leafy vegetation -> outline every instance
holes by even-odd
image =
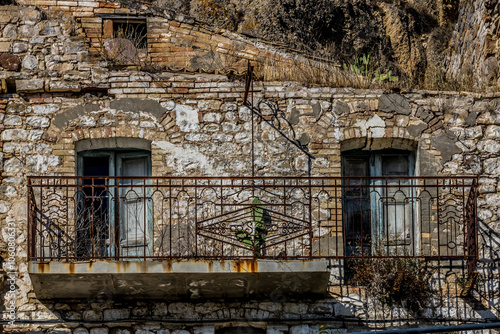
[[[262,255],[260,251],[261,248],[264,244],[268,234],[266,223],[264,216],[264,210],[261,206],[261,202],[258,198],[254,198],[251,205],[250,213],[253,221],[254,233],[249,233],[245,230],[241,229],[235,232],[236,239],[253,250],[255,256],[257,257]]]
[[[375,73],[370,70],[370,54],[364,54],[361,56],[356,58],[355,62],[349,66],[344,63],[344,70],[349,70],[357,75],[360,75],[372,80],[380,82],[398,82],[398,77],[393,75],[391,70],[385,73],[381,73],[379,68]]]

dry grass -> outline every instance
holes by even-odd
[[[381,88],[388,89],[400,86],[400,83],[396,83],[380,82],[372,80],[365,76],[358,75],[348,70],[344,70],[341,66],[332,61],[320,59],[320,60],[302,57],[297,59],[287,59],[279,57],[266,58],[262,61],[261,65],[256,68],[256,73],[259,79],[266,81],[292,81],[311,86],[346,87],[365,89],[370,89]]]
[[[257,65],[256,71],[257,78],[264,81],[288,81],[300,83],[309,86],[340,87],[346,87],[362,89],[377,89],[398,90],[415,89],[445,91],[455,91],[474,92],[497,91],[499,87],[495,86],[485,87],[485,84],[479,84],[472,73],[467,73],[463,75],[461,79],[449,79],[441,68],[432,67],[426,71],[425,80],[418,84],[413,83],[407,78],[401,76],[397,82],[379,81],[373,80],[368,77],[357,74],[349,70],[345,70],[339,63],[333,60],[316,58],[308,58],[301,56],[297,56],[293,59],[281,57],[282,56],[274,55],[261,60]],[[347,64],[348,69],[351,64]],[[376,65],[370,65],[376,68]]]

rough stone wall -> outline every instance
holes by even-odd
[[[80,25],[64,16],[45,17],[34,7],[3,7],[1,13],[2,50],[19,57],[21,63],[19,71],[4,65],[0,77],[8,83],[0,98],[0,163],[1,169],[0,200],[0,217],[2,224],[0,251],[6,256],[9,222],[16,226],[16,269],[18,292],[16,303],[19,318],[34,324],[19,322],[9,330],[28,328],[78,333],[125,333],[129,332],[184,333],[210,333],[223,323],[256,322],[270,333],[291,332],[317,332],[320,324],[351,317],[374,318],[360,299],[327,298],[319,301],[282,300],[276,296],[264,301],[226,302],[140,302],[129,304],[112,301],[39,302],[34,294],[26,266],[27,243],[26,175],[75,175],[76,165],[75,143],[84,139],[124,137],[152,140],[152,176],[191,176],[206,175],[245,176],[250,174],[251,113],[242,103],[244,84],[222,75],[208,74],[150,73],[128,68],[116,70],[107,62],[88,57],[89,50],[84,38],[91,26]],[[355,90],[347,88],[306,87],[290,82],[255,82],[255,99],[275,100],[313,156],[312,176],[341,176],[340,152],[348,147],[365,149],[404,148],[413,142],[417,149],[417,175],[479,175],[479,211],[482,248],[489,279],[481,284],[490,294],[490,305],[498,305],[497,233],[500,216],[500,95],[431,92],[417,91],[394,94],[373,90]],[[257,121],[255,146],[257,175],[276,176],[307,176],[307,158],[264,123]],[[485,320],[497,317],[494,309],[474,310],[475,304],[462,300],[454,306],[425,311],[428,318],[458,317],[457,312],[467,317]],[[168,34],[174,31],[184,36],[192,36],[195,29],[177,22],[160,19],[148,19],[153,26],[158,21]],[[47,6],[79,7],[98,8],[93,1],[88,5],[46,1]],[[200,321],[215,321],[214,327],[200,329]],[[226,43],[215,33],[206,43]],[[94,11],[82,11],[84,18],[94,15]],[[252,53],[245,51],[244,58]],[[174,45],[180,40],[170,40]]]
[[[115,88],[116,97],[89,98],[59,97],[54,94],[14,96],[7,99],[2,132],[3,151],[2,198],[0,204],[3,222],[14,222],[18,228],[19,293],[18,308],[21,319],[34,321],[51,320],[72,327],[84,326],[89,329],[88,321],[105,319],[105,326],[117,329],[142,328],[159,329],[160,324],[142,324],[146,320],[154,322],[159,316],[166,321],[184,320],[190,323],[186,328],[200,320],[231,321],[233,307],[245,319],[286,319],[315,317],[310,329],[313,333],[317,324],[332,318],[364,314],[364,306],[344,300],[342,304],[336,299],[303,302],[271,302],[272,312],[256,301],[248,310],[245,305],[213,304],[182,303],[191,311],[179,311],[176,304],[148,303],[148,307],[139,305],[116,304],[112,302],[87,304],[82,302],[53,304],[39,301],[34,297],[24,262],[26,255],[26,175],[75,175],[75,142],[83,139],[121,137],[144,138],[152,141],[153,176],[225,175],[244,176],[249,174],[250,112],[241,106],[242,82],[230,82],[222,76],[176,75],[166,74],[162,81],[185,87],[187,91],[183,94],[162,92],[152,96],[145,92],[126,94],[124,89]],[[419,175],[479,175],[480,207],[478,212],[481,222],[490,229],[497,231],[499,191],[499,145],[500,114],[496,103],[497,97],[451,93],[416,92],[403,95],[388,95],[378,91],[361,91],[326,88],[306,88],[287,83],[256,83],[256,97],[277,100],[289,119],[296,118],[294,125],[298,133],[307,133],[310,138],[309,151],[316,156],[312,168],[312,175],[340,176],[340,144],[347,142],[366,149],[403,148],[406,139],[418,142]],[[296,149],[285,142],[272,130],[260,123],[256,127],[256,164],[259,175],[278,176],[306,175],[305,162]],[[151,82],[148,73],[111,72],[108,79],[114,83]],[[464,303],[460,309],[474,319],[488,317]],[[282,311],[282,307],[299,308],[294,315]],[[126,319],[136,319],[125,324],[117,321]],[[154,313],[163,306],[165,313]],[[176,325],[166,325],[172,330]]]
[[[451,55],[446,65],[447,71],[449,76],[457,80],[474,85],[486,86],[491,85],[498,87],[500,54],[499,51],[500,5],[497,1],[483,0],[478,0],[474,1],[462,1],[460,7],[459,18],[454,31],[451,49]]]
[[[16,6],[4,6],[0,10],[3,14],[0,23],[6,30],[0,43],[0,52],[14,53],[22,58],[26,55],[31,55],[30,60],[23,61],[29,70],[59,70],[67,72],[77,68],[69,65],[60,69],[50,65],[59,62],[62,56],[65,62],[69,57],[76,62],[85,59],[93,63],[100,60],[108,60],[110,66],[120,62],[122,53],[136,52],[137,44],[132,43],[131,50],[121,45],[117,46],[114,53],[109,51],[109,42],[113,37],[113,20],[120,16],[125,21],[138,15],[147,24],[147,50],[139,49],[139,57],[127,58],[126,64],[158,70],[163,68],[201,72],[241,73],[246,69],[247,61],[261,61],[266,58],[273,59],[291,58],[291,56],[256,39],[250,39],[228,31],[218,29],[206,30],[210,27],[197,24],[194,19],[166,12],[163,16],[145,16],[148,12],[148,7],[142,7],[137,10],[126,9],[122,4],[102,1],[18,1],[25,6],[18,14]],[[41,47],[46,42],[51,44],[49,53]]]

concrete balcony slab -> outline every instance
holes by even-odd
[[[320,297],[326,294],[330,274],[325,260],[218,260],[197,260],[121,261],[98,260],[82,262],[29,262],[29,272],[37,297],[41,299],[117,298],[122,299],[178,299],[239,298],[268,298],[276,295],[293,297],[304,296],[310,298],[315,296]]]

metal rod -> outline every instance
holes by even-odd
[[[391,330],[376,330],[361,332],[356,332],[356,334],[383,334],[406,333],[426,333],[459,332],[463,331],[474,330],[493,329],[500,328],[500,322],[495,322],[493,323],[476,324],[454,325],[448,325],[427,327],[417,328],[402,328]]]
[[[254,142],[254,114],[255,113],[251,112],[251,125],[252,129],[251,134],[251,159],[252,177],[255,177],[255,163]],[[250,61],[248,61],[248,71],[247,75],[251,86],[251,111],[253,110],[254,106],[253,82],[253,68],[250,64]],[[248,94],[248,91],[244,93]],[[246,96],[245,99],[246,101]]]

